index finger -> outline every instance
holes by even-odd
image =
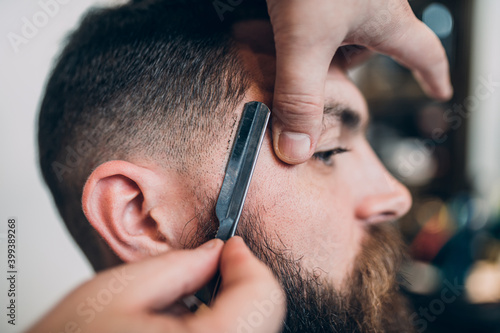
[[[100,278],[108,289],[118,287],[121,282],[123,291],[116,294],[116,303],[127,310],[143,312],[149,310],[160,310],[168,306],[187,294],[192,293],[207,283],[211,277],[215,274],[223,242],[218,239],[214,239],[195,249],[168,252],[141,262],[126,265],[122,265],[107,272]]]
[[[453,91],[450,80],[449,69],[449,65],[446,53],[439,39],[430,28],[426,26],[423,22],[416,18],[408,4],[405,4],[406,7],[392,14],[397,20],[381,29],[378,37],[359,37],[367,40],[363,45],[377,52],[385,54],[389,56],[402,65],[410,69],[426,94],[436,99],[445,100],[451,98]]]

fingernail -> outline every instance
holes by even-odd
[[[200,249],[207,250],[215,248],[219,243],[221,241],[218,239],[213,239],[203,244],[198,248]]]
[[[292,162],[297,161],[303,161],[309,158],[311,142],[310,138],[307,134],[301,133],[289,132],[285,131],[280,133],[278,141],[278,147],[280,154],[288,160]]]

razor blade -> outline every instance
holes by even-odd
[[[270,112],[265,104],[258,102],[248,102],[245,106],[236,137],[227,166],[225,176],[217,202],[216,207],[216,213],[219,223],[219,228],[216,237],[224,241],[234,236],[241,214],[262,143],[269,118]]]
[[[219,227],[216,236],[216,238],[226,241],[235,234],[240,218],[254,170],[266,130],[270,115],[270,110],[266,105],[260,102],[253,101],[245,104],[243,112],[226,169],[224,180],[218,198],[216,206],[216,215],[219,222]],[[201,301],[208,305],[212,302],[218,290],[220,283],[220,275],[217,273],[208,286],[198,292],[196,295]]]

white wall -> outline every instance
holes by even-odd
[[[470,178],[474,181],[475,189],[482,197],[487,198],[496,209],[500,209],[500,35],[500,1],[496,0],[474,0],[473,21],[474,25],[471,49],[472,53],[471,80],[471,87],[469,96],[476,99],[479,103],[472,113],[469,129],[468,154],[468,171]],[[485,84],[481,82],[481,78],[486,79],[490,78],[496,84],[490,84],[490,87],[485,89]]]
[[[54,10],[53,16],[48,16],[47,22],[43,22],[42,7],[37,0],[1,0],[0,5],[0,190],[0,332],[20,332],[35,319],[48,309],[67,292],[84,280],[92,276],[92,270],[69,236],[55,210],[48,190],[42,183],[36,159],[35,132],[35,117],[43,87],[49,70],[53,63],[53,57],[58,53],[60,42],[70,29],[75,26],[83,12],[93,3],[104,3],[106,0],[56,0],[60,3],[58,11]],[[7,219],[12,216],[18,219],[17,269],[18,273],[17,290],[17,319],[15,328],[7,324],[6,309],[7,304],[6,257],[6,239]],[[23,16],[32,22],[34,14],[43,26],[15,51],[8,39],[8,34],[12,32],[22,36]],[[55,0],[41,0],[46,4]]]

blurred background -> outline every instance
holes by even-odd
[[[412,262],[405,267],[405,290],[414,306],[413,320],[418,332],[500,332],[500,130],[500,0],[449,0],[435,1],[411,0],[410,4],[416,13],[441,39],[449,58],[455,95],[450,102],[440,103],[427,99],[409,72],[385,56],[376,56],[352,72],[352,76],[367,98],[373,119],[368,136],[378,155],[392,173],[411,189],[414,202],[411,212],[399,223],[410,250]],[[120,2],[108,0],[59,1],[58,10],[53,12],[21,43],[14,47],[9,38],[14,33],[22,36],[24,25],[46,11],[38,0],[1,0],[0,5],[0,111],[1,164],[0,170],[0,271],[6,272],[6,220],[14,216],[18,222],[18,268],[17,323],[15,328],[0,320],[0,332],[20,332],[38,318],[70,290],[93,274],[89,265],[73,242],[56,212],[49,193],[41,181],[36,158],[35,119],[44,83],[65,36],[78,22],[80,17],[90,6]],[[0,306],[6,302],[6,279],[0,280]]]
[[[414,202],[412,211],[399,222],[413,260],[404,270],[407,280],[404,287],[416,310],[412,319],[419,332],[500,332],[500,58],[500,1],[447,1],[415,0],[410,2],[415,14],[437,34],[445,48],[450,63],[452,80],[455,91],[453,99],[445,104],[427,99],[409,71],[385,56],[376,56],[352,72],[352,76],[368,100],[373,121],[369,134],[370,141],[378,155],[391,172],[411,190]]]

